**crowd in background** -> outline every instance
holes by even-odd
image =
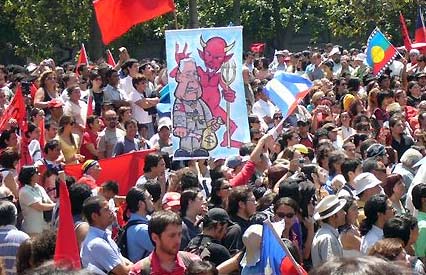
[[[251,141],[239,147],[239,154],[221,158],[180,161],[173,160],[172,144],[173,128],[169,114],[157,112],[161,90],[167,83],[167,68],[160,60],[139,60],[132,58],[125,48],[120,48],[119,61],[114,68],[103,62],[76,66],[67,62],[59,66],[50,58],[38,64],[0,66],[0,113],[5,112],[19,85],[25,97],[28,124],[27,129],[20,129],[14,119],[9,120],[0,137],[0,244],[1,274],[266,274],[260,265],[262,225],[266,219],[284,225],[279,235],[297,263],[311,274],[335,274],[336,270],[348,273],[363,269],[365,274],[425,274],[426,246],[426,165],[421,161],[426,154],[426,56],[414,49],[397,57],[382,75],[375,77],[365,62],[364,49],[347,49],[327,43],[324,48],[315,48],[299,52],[277,51],[272,59],[250,51],[245,53],[242,69]],[[61,179],[67,184],[83,270],[75,271],[58,269],[52,264],[58,223],[58,190]],[[290,115],[284,114],[269,99],[263,88],[278,70],[303,76],[314,82],[309,93]],[[125,196],[119,196],[120,181],[97,182],[102,172],[101,160],[145,149],[157,150],[146,155],[143,174]],[[82,163],[83,176],[79,178],[68,177],[63,170],[66,164]],[[281,274],[298,274],[294,270],[282,264]]]

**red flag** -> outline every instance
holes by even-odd
[[[76,74],[80,74],[78,72],[78,67],[81,65],[79,64],[84,64],[89,65],[89,61],[87,55],[84,44],[82,42],[82,44],[79,55],[78,60],[76,66]]]
[[[404,45],[407,51],[410,51],[412,47],[411,46],[411,41],[410,39],[408,30],[406,25],[405,18],[404,18],[402,13],[400,11],[400,22],[401,26],[402,36],[404,43]]]
[[[75,269],[80,269],[81,267],[79,252],[76,234],[75,234],[73,218],[71,212],[71,205],[68,190],[65,182],[61,181],[60,184],[60,196],[59,219],[59,223],[56,242],[54,258],[55,265],[62,267],[62,266]]]
[[[86,121],[87,119],[90,115],[93,115],[93,96],[89,94],[87,108]]]
[[[146,155],[155,151],[155,149],[151,149],[149,150],[145,150],[129,153],[112,158],[98,160],[102,170],[96,184],[99,186],[107,180],[114,180],[118,182],[119,186],[119,195],[126,195],[129,189],[133,187],[140,176],[143,175],[144,159]],[[78,179],[82,176],[81,164],[69,164],[65,166],[65,171],[67,175],[72,176]]]
[[[8,106],[0,120],[0,129],[1,131],[5,129],[10,119],[12,118],[17,120],[18,124],[21,128],[21,130],[27,130],[22,128],[24,122],[26,118],[26,112],[23,94],[22,95],[22,90],[20,85],[18,85],[14,96],[9,106]]]
[[[253,43],[252,45],[251,43],[250,50],[255,53],[260,53],[264,52],[264,49],[266,44],[264,43]]]
[[[19,171],[23,166],[27,165],[31,165],[33,162],[32,158],[29,152],[29,141],[25,134],[27,130],[27,126],[28,126],[26,121],[23,121],[20,125],[21,133],[20,152],[20,156],[19,166],[17,170]]]
[[[110,50],[108,48],[107,53],[107,64],[108,64],[114,68],[116,65],[116,63],[112,54]]]
[[[415,38],[415,42],[418,43],[426,42],[426,31],[423,14],[421,7],[419,5],[418,12],[416,22]]]
[[[38,89],[35,85],[34,83],[31,83],[30,89],[30,93],[32,100],[34,100],[35,94]]]
[[[43,117],[39,123],[39,125],[38,125],[40,129],[40,135],[39,142],[42,150],[42,152],[45,144],[45,121]]]
[[[173,11],[175,7],[173,0],[96,0],[93,2],[95,10],[98,24],[102,34],[102,39],[105,46],[127,32],[131,27],[139,23],[145,22],[166,13]]]

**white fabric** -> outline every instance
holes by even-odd
[[[139,123],[145,124],[147,123],[151,123],[152,121],[152,116],[147,113],[149,112],[146,111],[141,107],[136,104],[136,102],[143,100],[144,98],[143,94],[135,90],[136,91],[131,92],[130,97],[131,104],[132,110],[132,117]]]

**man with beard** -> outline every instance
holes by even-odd
[[[213,133],[218,130],[219,126],[215,119],[212,117],[212,113],[206,103],[201,99],[202,91],[197,71],[196,64],[192,59],[188,58],[180,61],[178,70],[176,76],[176,80],[178,84],[175,91],[175,95],[176,99],[173,108],[173,115],[174,135],[180,138],[179,148],[175,153],[175,157],[209,157],[208,149],[212,148],[203,148],[202,143],[204,130],[210,128]]]
[[[115,111],[111,110],[105,112],[105,116],[106,128],[100,133],[99,138],[100,136],[98,147],[99,159],[109,158],[113,156],[113,152],[114,148],[118,141],[122,139],[125,135],[124,131],[116,127],[117,125],[117,116]]]
[[[127,254],[129,259],[133,262],[139,261],[149,255],[152,251],[155,248],[149,238],[148,227],[149,214],[153,213],[154,207],[152,197],[149,192],[140,188],[134,187],[127,193],[126,198],[127,208],[130,212],[130,217],[125,228],[126,232],[127,246]]]
[[[179,215],[171,211],[168,210],[155,212],[148,224],[148,230],[150,238],[154,245],[155,249],[149,256],[136,263],[129,274],[135,275],[136,274],[144,275],[155,274],[171,274],[184,275],[187,268],[193,261],[200,260],[198,256],[187,252],[179,251],[181,241],[182,227],[182,221]]]

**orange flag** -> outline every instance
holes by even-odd
[[[93,2],[98,23],[102,36],[103,43],[106,45],[127,32],[130,28],[139,23],[145,22],[166,13],[173,11],[175,7],[173,0],[96,0]]]
[[[81,64],[85,64],[89,65],[89,61],[87,55],[83,42],[80,51],[80,52],[76,66],[76,74],[80,74],[78,72],[78,68],[80,65]]]
[[[107,53],[107,64],[108,64],[114,68],[116,65],[116,63],[112,54],[110,50],[108,48]]]
[[[99,163],[102,169],[100,176],[97,180],[96,184],[100,186],[103,183],[108,180],[113,180],[118,182],[119,186],[119,195],[126,195],[129,189],[133,187],[140,176],[143,175],[144,160],[146,155],[155,151],[155,149],[148,150],[143,150],[125,154],[112,158],[99,160]],[[82,164],[67,164],[64,169],[66,174],[74,177],[78,180],[82,175]]]
[[[80,269],[81,265],[77,240],[76,234],[75,234],[73,218],[71,212],[71,205],[68,190],[65,182],[61,181],[59,189],[60,200],[59,215],[59,224],[57,234],[56,244],[54,258],[54,262],[56,266],[65,267],[70,267],[74,269]]]

